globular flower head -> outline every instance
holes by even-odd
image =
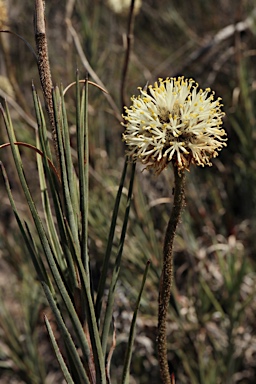
[[[118,14],[124,14],[128,12],[131,6],[131,1],[129,0],[108,0],[108,2],[107,2],[112,11]],[[134,13],[136,14],[138,13],[140,9],[142,4],[142,0],[136,0],[134,6]]]
[[[133,105],[129,108],[125,107],[124,121],[125,131],[122,138],[128,146],[127,153],[134,161],[139,160],[148,168],[152,168],[157,175],[172,161],[181,171],[189,168],[190,163],[203,166],[211,164],[210,159],[217,156],[219,151],[226,145],[226,133],[221,127],[224,114],[221,109],[221,98],[214,99],[214,93],[208,88],[204,90],[198,88],[198,84],[194,80],[179,77],[173,78],[160,79],[153,86],[149,85],[146,90],[139,88],[140,92],[139,96],[131,98]]]

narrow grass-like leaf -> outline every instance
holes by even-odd
[[[91,294],[90,285],[90,281],[86,272],[83,264],[78,252],[75,247],[75,243],[72,238],[72,234],[68,227],[67,229],[70,237],[70,244],[73,249],[72,254],[75,258],[75,262],[78,268],[79,273],[81,281],[82,287],[83,296],[85,300],[85,308],[90,337],[94,359],[95,369],[96,370],[97,382],[106,383],[105,366],[104,358],[102,350],[98,328],[95,315],[94,306]]]
[[[157,259],[160,260],[162,255],[160,255],[160,248],[158,245],[158,241],[156,233],[154,226],[154,221],[152,217],[151,211],[149,208],[145,198],[145,193],[143,193],[141,186],[138,185],[138,190],[135,192],[134,190],[134,195],[138,198],[138,202],[136,206],[136,210],[140,210],[139,212],[137,211],[139,217],[143,217],[143,222],[147,224],[148,236],[150,240],[150,244],[153,248],[152,252]],[[159,274],[158,277],[159,279]]]
[[[129,384],[129,378],[130,366],[132,354],[133,344],[134,344],[135,332],[136,321],[139,308],[142,294],[145,284],[148,271],[149,270],[150,262],[148,261],[145,269],[139,294],[137,299],[135,309],[134,311],[130,329],[129,337],[127,347],[124,364],[122,379],[122,384]]]
[[[48,236],[51,246],[53,249],[53,253],[57,255],[58,259],[58,263],[62,272],[68,267],[69,272],[67,277],[70,283],[69,286],[72,287],[72,293],[77,286],[77,278],[74,264],[71,256],[65,241],[62,248],[60,244],[58,235],[54,224],[53,217],[51,209],[47,186],[44,173],[43,164],[43,160],[41,156],[37,156],[38,170],[40,184],[44,211],[46,222],[48,229]],[[65,259],[64,256],[64,249],[65,251]],[[63,222],[64,224],[64,217]],[[59,213],[62,214],[62,212]]]
[[[77,140],[78,165],[79,179],[80,202],[81,220],[81,255],[85,268],[86,272],[89,277],[89,269],[88,246],[88,209],[89,187],[89,156],[88,133],[88,84],[86,80],[85,85],[83,88],[82,94],[81,107],[80,104],[80,100],[79,81],[78,72],[77,70],[76,85],[76,118]]]
[[[34,105],[36,116],[37,123],[38,127],[38,131],[40,136],[41,146],[44,154],[51,160],[52,160],[52,154],[50,149],[49,140],[47,134],[46,124],[45,121],[43,113],[42,114],[41,104],[36,91],[36,90],[33,83],[32,86],[32,92]]]
[[[206,282],[205,283],[204,279],[200,278],[200,283],[205,292],[208,297],[210,301],[218,312],[220,312],[224,319],[225,315],[224,311],[223,309],[218,301],[212,292],[210,288]]]
[[[93,353],[94,358],[97,381],[104,382],[106,381],[104,360],[100,340],[95,314],[94,310],[93,297],[90,282],[88,248],[88,207],[89,185],[89,156],[88,133],[88,83],[86,81],[82,91],[81,110],[77,110],[77,147],[78,155],[79,177],[80,204],[81,218],[81,254],[82,258],[81,261],[76,251],[77,259],[76,261],[78,266],[84,294],[86,300],[85,304],[87,308],[87,318]],[[79,106],[80,102],[79,82],[78,73],[77,74],[76,84],[77,102],[77,107]]]
[[[77,184],[77,180],[76,175],[74,171],[74,167],[72,162],[71,149],[69,130],[67,115],[63,91],[63,87],[61,85],[60,92],[61,103],[62,117],[63,138],[63,142],[65,151],[66,166],[68,183],[69,187],[71,200],[76,222],[78,227],[79,213],[79,209]],[[76,108],[80,108],[77,105]]]
[[[48,332],[49,335],[55,352],[55,354],[59,363],[65,379],[67,383],[68,384],[75,384],[69,372],[61,353],[59,349],[50,324],[46,316],[45,317],[45,321]]]
[[[236,312],[236,316],[239,321],[241,316],[246,316],[246,314],[245,310],[253,300],[255,298],[256,292],[256,288],[255,286],[254,290],[251,295],[248,296],[243,302],[240,308]]]
[[[48,237],[52,247],[57,255],[59,255],[58,259],[63,271],[64,268],[63,259],[63,252],[61,248],[59,240],[54,223],[53,216],[51,209],[47,185],[44,172],[43,161],[41,156],[37,155],[37,159],[38,173],[41,192],[42,202],[46,223],[48,230]],[[37,145],[39,144],[38,135],[36,135],[36,141]]]
[[[77,223],[76,221],[71,199],[69,186],[68,181],[66,162],[65,153],[63,142],[62,128],[60,122],[61,121],[60,116],[61,110],[60,112],[59,101],[60,97],[59,96],[59,91],[57,87],[52,93],[53,100],[53,104],[55,121],[56,128],[57,144],[59,152],[61,175],[62,184],[64,201],[64,206],[66,210],[67,214],[67,218],[69,225],[71,229],[72,235],[75,240],[77,245],[79,244]]]
[[[109,232],[107,246],[103,264],[102,270],[98,287],[97,297],[96,301],[95,310],[97,322],[99,323],[100,319],[101,310],[104,291],[106,287],[106,283],[107,275],[109,264],[113,243],[114,236],[119,208],[123,189],[124,183],[125,178],[127,170],[127,162],[125,159],[123,169],[118,190],[115,201],[115,203],[112,215],[110,230]]]
[[[15,320],[13,313],[8,310],[2,296],[0,296],[0,324],[2,331],[2,338],[1,342],[5,344],[9,350],[8,356],[15,368],[20,371],[20,375],[26,383],[41,383],[45,382],[45,377],[44,370],[41,364],[40,359],[37,353],[35,343],[32,335],[33,331],[30,327],[30,323],[27,317],[24,322],[25,330],[22,325],[20,329],[20,323]],[[26,342],[20,342],[21,336],[21,331]],[[1,352],[1,359],[4,353],[5,348]]]
[[[34,266],[40,281],[45,281],[48,285],[52,287],[52,283],[50,281],[49,275],[48,275],[44,264],[42,259],[38,253],[34,238],[33,237],[31,232],[27,223],[25,221],[25,225],[27,232],[28,236],[21,231],[25,240],[28,249]]]
[[[114,300],[115,292],[116,285],[119,274],[122,254],[124,243],[128,222],[129,214],[131,203],[132,194],[134,178],[135,174],[136,163],[132,163],[132,168],[129,187],[126,205],[126,209],[120,238],[118,250],[116,258],[115,265],[113,272],[108,296],[107,306],[105,314],[103,327],[102,334],[102,348],[104,356],[106,356],[107,343],[108,339],[110,326],[112,317]]]
[[[110,371],[112,357],[116,346],[116,328],[114,318],[113,319],[113,329],[112,344],[109,351],[106,362],[106,368],[107,384],[111,384]]]
[[[25,177],[18,147],[14,145],[15,140],[15,136],[7,105],[6,107],[6,114],[2,107],[1,108],[10,142],[13,155],[20,182],[23,190],[39,236],[47,261],[59,291],[65,304],[77,335],[85,360],[88,361],[90,354],[90,350],[77,314],[75,311],[73,304],[61,276],[57,265],[56,264],[56,258],[53,254],[42,223],[37,211],[29,190]]]
[[[63,338],[72,355],[72,358],[80,377],[86,384],[90,384],[90,382],[87,374],[84,368],[74,343],[70,334],[65,324],[57,305],[53,297],[49,288],[46,284],[42,283],[42,284],[44,291],[55,317]]]
[[[1,328],[3,329],[5,337],[6,338],[8,339],[8,345],[9,343],[14,354],[15,354],[20,357],[21,351],[21,346],[19,342],[19,333],[14,319],[7,310],[4,301],[2,300],[2,296],[0,296],[0,315],[1,313],[0,320]]]
[[[252,128],[255,124],[256,119],[255,117],[255,113],[253,99],[251,96],[251,88],[249,84],[250,84],[248,76],[248,69],[246,65],[245,64],[245,60],[243,59],[241,60],[240,60],[238,68],[239,82],[240,89],[245,110],[246,119],[252,123],[250,124],[245,124],[244,128],[246,132],[247,140],[248,144],[251,145],[251,140],[247,139],[250,138],[252,134]]]
[[[45,161],[45,156],[42,160],[45,168],[46,176],[50,186],[51,194],[53,200],[56,217],[60,236],[62,245],[66,244],[66,237],[64,221],[63,212],[61,205],[61,200],[59,194],[60,185],[59,181],[51,171],[49,168],[48,162]],[[40,101],[37,95],[35,89],[33,94],[35,105],[36,116],[38,124],[38,128],[40,143],[43,153],[50,153],[50,149],[47,137],[45,121]]]
[[[37,273],[40,280],[48,281],[48,277],[44,266],[38,254],[33,240],[27,225],[25,222],[25,225],[27,230],[27,234],[21,220],[16,207],[12,194],[10,186],[6,172],[2,162],[0,162],[1,169],[5,184],[6,189],[10,203],[20,230],[25,242],[31,258]]]
[[[188,356],[182,349],[177,349],[176,353],[182,362],[183,364],[184,369],[187,374],[189,379],[189,383],[194,384],[198,384],[198,379],[194,372],[193,371],[193,362],[189,361]]]

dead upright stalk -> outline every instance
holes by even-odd
[[[49,61],[48,52],[48,47],[46,35],[45,18],[45,2],[42,0],[36,0],[35,3],[34,28],[36,45],[37,51],[37,61],[39,73],[40,80],[45,100],[46,108],[50,123],[52,132],[52,138],[54,143],[55,151],[58,160],[59,158],[57,147],[56,130],[52,97],[52,90],[53,86],[52,81]]]
[[[125,87],[127,78],[128,68],[129,63],[130,59],[132,44],[133,40],[133,36],[134,20],[135,16],[134,12],[135,0],[131,0],[130,10],[129,13],[128,24],[126,40],[126,48],[124,64],[122,69],[121,86],[121,102],[122,110],[125,105],[126,105],[125,98]]]
[[[183,171],[179,172],[176,166],[174,165],[175,182],[174,199],[173,207],[167,228],[165,238],[163,252],[163,266],[160,284],[159,295],[158,333],[158,356],[161,376],[163,384],[171,384],[171,379],[168,365],[167,350],[167,329],[166,325],[167,319],[168,307],[171,293],[173,274],[173,244],[177,226],[179,221],[182,208],[184,204],[184,196],[185,174]]]

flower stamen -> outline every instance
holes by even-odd
[[[177,166],[179,171],[187,169],[191,163],[202,166],[211,164],[210,159],[217,156],[219,151],[226,146],[226,132],[221,128],[224,115],[220,98],[214,99],[214,93],[210,88],[198,89],[198,84],[192,79],[187,79],[183,77],[160,79],[153,86],[149,85],[147,91],[139,87],[140,95],[131,97],[132,104],[130,108],[125,107],[124,123],[125,131],[122,138],[128,146],[127,153],[134,161],[139,160],[149,168],[152,168],[157,175],[172,161]]]

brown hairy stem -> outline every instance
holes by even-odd
[[[185,173],[181,171],[179,172],[176,166],[174,164],[175,185],[173,206],[170,218],[168,224],[165,236],[163,252],[163,266],[160,283],[159,296],[158,331],[158,357],[161,377],[163,384],[171,384],[171,376],[169,371],[167,353],[167,318],[168,308],[171,292],[173,276],[173,244],[177,226],[179,222],[181,211],[184,205],[184,195]]]
[[[50,122],[55,151],[58,162],[59,160],[59,156],[57,142],[53,103],[52,96],[52,90],[53,86],[50,67],[48,52],[48,45],[46,36],[45,17],[45,1],[41,0],[36,0],[35,3],[34,28],[35,37],[37,52],[37,61],[40,80],[44,96],[46,107],[46,109]]]

